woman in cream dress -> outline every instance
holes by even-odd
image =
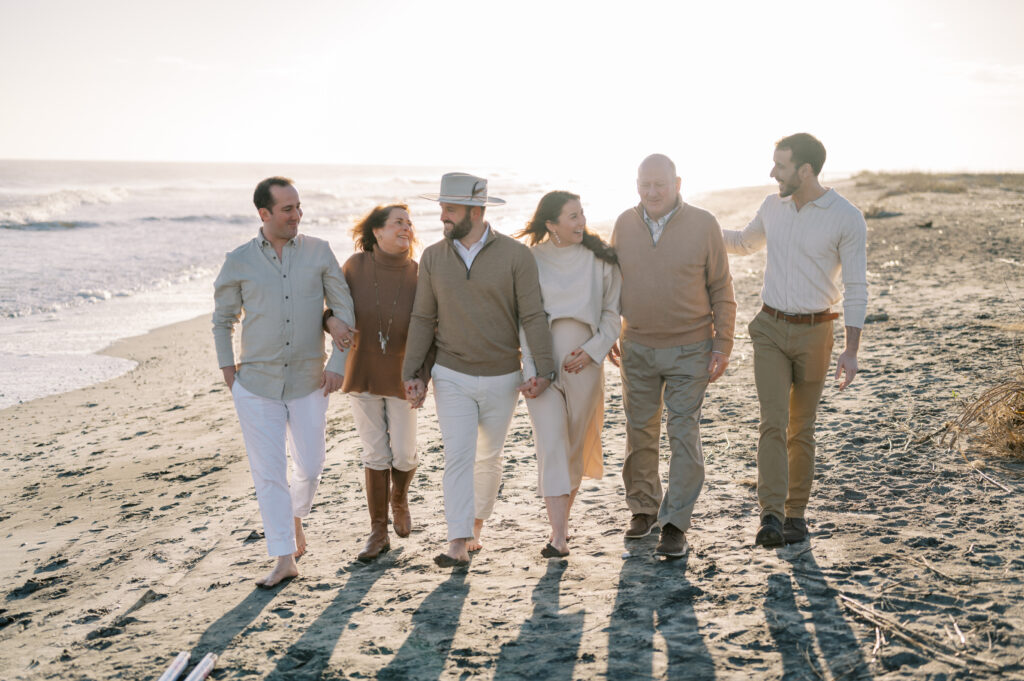
[[[525,237],[537,262],[544,306],[552,332],[558,375],[548,389],[538,396],[532,378],[536,374],[525,339],[521,333],[525,384],[521,386],[533,424],[538,459],[539,491],[544,498],[551,527],[551,535],[541,554],[548,558],[569,555],[567,535],[570,510],[583,477],[600,478],[603,473],[602,449],[600,436],[603,423],[603,360],[620,333],[619,301],[621,289],[621,275],[614,250],[586,228],[586,219],[578,195],[556,190],[543,196],[532,219],[517,237]]]

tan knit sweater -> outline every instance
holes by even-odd
[[[732,281],[721,229],[713,215],[705,210],[684,203],[668,223],[656,245],[644,220],[641,205],[631,208],[620,215],[613,230],[612,243],[618,254],[622,274],[621,313],[624,319],[623,336],[631,341],[654,348],[663,348],[689,344],[713,337],[713,350],[729,355],[732,349],[736,310]]]
[[[520,370],[519,324],[523,325],[539,375],[553,372],[552,341],[542,302],[536,262],[526,246],[492,229],[469,270],[447,237],[425,249],[420,260],[418,282],[402,372],[403,380],[410,380],[422,364],[432,341],[437,345],[436,363],[453,370],[475,376],[496,376]]]
[[[347,357],[343,391],[401,398],[405,397],[401,376],[408,329],[417,283],[417,264],[407,252],[393,256],[376,247],[372,251],[355,253],[343,264],[342,271],[353,297],[355,312],[356,341]],[[418,376],[426,381],[429,377],[429,366],[421,366]],[[379,334],[386,336],[388,341],[382,351]],[[428,353],[426,365],[432,360],[432,353]]]

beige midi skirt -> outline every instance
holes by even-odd
[[[533,425],[538,461],[539,489],[540,496],[557,496],[568,494],[579,486],[583,477],[600,478],[603,474],[602,446],[600,436],[603,423],[604,401],[603,389],[604,381],[603,358],[590,364],[578,374],[567,373],[562,367],[568,355],[592,337],[590,326],[573,319],[557,319],[551,325],[554,353],[558,374],[554,382],[538,397],[526,401]]]

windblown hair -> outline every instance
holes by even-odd
[[[517,238],[526,238],[529,245],[536,245],[545,239],[549,233],[547,222],[557,223],[560,215],[566,203],[573,200],[580,200],[580,196],[567,191],[557,190],[548,193],[542,197],[533,216],[522,231],[514,235]],[[612,247],[595,234],[585,229],[583,236],[582,245],[593,252],[598,259],[613,264],[619,264],[617,255]]]
[[[294,184],[292,179],[279,176],[274,176],[262,180],[256,187],[253,198],[255,206],[258,210],[264,208],[273,211],[274,201],[271,191],[272,186],[290,187]]]
[[[393,209],[400,209],[408,211],[408,205],[403,203],[396,203],[385,205],[378,205],[356,223],[351,230],[356,250],[370,252],[376,246],[377,240],[373,230],[383,227],[386,223]],[[416,246],[418,242],[413,231],[412,247]]]
[[[791,157],[795,168],[799,169],[804,163],[809,163],[816,177],[820,173],[826,159],[826,151],[822,143],[815,137],[807,133],[797,133],[780,139],[776,144],[776,150],[787,149],[791,151]]]

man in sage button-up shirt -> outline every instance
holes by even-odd
[[[271,177],[258,184],[253,199],[263,223],[256,237],[228,254],[216,281],[213,325],[218,361],[235,402],[255,485],[269,554],[279,559],[274,569],[255,583],[266,589],[298,574],[295,558],[306,551],[301,519],[309,513],[325,460],[325,425],[328,394],[340,388],[345,365],[344,350],[335,350],[327,366],[321,323],[325,302],[343,323],[353,325],[353,303],[341,269],[327,242],[297,232],[302,213],[297,190],[287,178]],[[240,358],[236,366],[232,341],[234,326],[242,318]],[[289,443],[295,469],[290,485],[287,474],[286,439]]]

